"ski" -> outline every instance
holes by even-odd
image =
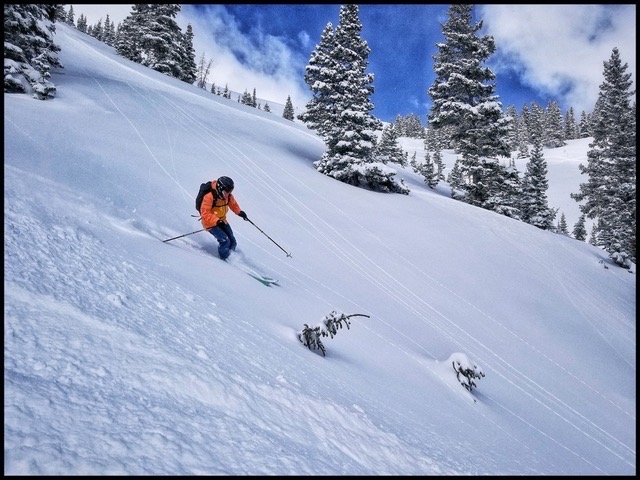
[[[269,287],[273,285],[278,285],[278,280],[269,277],[265,277],[254,273],[248,272],[246,272],[248,275],[257,280],[264,285]]]
[[[278,285],[278,280],[271,277],[261,272],[253,266],[249,264],[248,260],[242,252],[238,251],[234,251],[230,256],[225,259],[226,262],[234,266],[260,282],[266,286]]]

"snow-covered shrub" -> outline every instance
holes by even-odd
[[[369,318],[369,316],[364,314],[354,314],[348,315],[334,310],[322,319],[321,323],[313,327],[309,327],[306,323],[304,329],[298,332],[297,336],[301,343],[306,346],[311,350],[320,350],[324,357],[326,350],[319,337],[328,337],[333,338],[337,331],[345,326],[349,329],[350,323],[349,318],[356,316],[361,316]]]
[[[458,381],[470,392],[476,385],[474,379],[478,380],[485,376],[485,375],[481,367],[470,361],[468,357],[463,353],[454,353],[449,358],[457,377]]]

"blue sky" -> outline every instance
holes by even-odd
[[[497,49],[488,64],[497,75],[497,92],[504,107],[514,105],[520,109],[523,104],[533,101],[544,107],[550,99],[557,100],[563,112],[571,105],[578,116],[582,110],[591,112],[602,82],[603,62],[609,60],[613,48],[617,47],[635,83],[636,33],[636,5],[597,5],[477,5],[474,11],[477,20],[483,20],[483,33],[494,36]],[[283,105],[289,94],[296,110],[304,106],[311,93],[303,80],[304,68],[327,23],[338,24],[340,4],[317,5],[253,4],[215,5],[183,5],[177,20],[183,29],[190,23],[194,29],[196,55],[214,59],[209,80],[238,92],[255,89],[258,97]],[[433,55],[437,52],[436,43],[442,41],[441,24],[445,22],[449,4],[423,5],[386,5],[366,4],[359,7],[362,35],[371,48],[368,71],[375,75],[374,114],[384,121],[393,121],[397,115],[418,114],[423,120],[431,104],[427,92],[433,81]],[[83,12],[92,25],[108,13],[112,21],[119,22],[129,14],[131,5],[73,5],[76,17]]]

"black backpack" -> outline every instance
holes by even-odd
[[[200,212],[200,208],[204,197],[207,193],[212,192],[214,199],[215,204],[217,192],[212,187],[212,181],[205,182],[207,183],[202,183],[197,194],[195,202],[195,207],[198,212]]]

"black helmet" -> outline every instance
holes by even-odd
[[[217,191],[219,195],[223,195],[224,192],[231,193],[234,188],[234,183],[232,179],[226,176],[221,176],[223,177],[218,178],[216,186]]]

